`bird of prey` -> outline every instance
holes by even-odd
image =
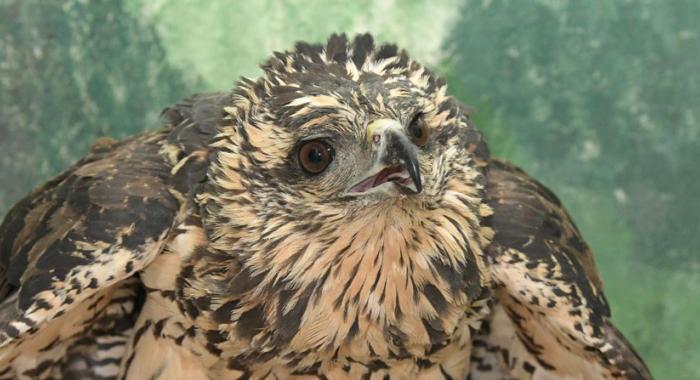
[[[293,51],[274,54],[262,67],[264,74],[257,80],[242,79],[232,92],[197,94],[163,111],[164,128],[120,141],[101,139],[83,159],[21,200],[6,217],[0,231],[0,379],[94,378],[99,379],[414,379],[651,379],[644,363],[613,324],[590,249],[555,195],[512,164],[489,156],[487,144],[470,120],[469,110],[447,94],[446,83],[392,44],[376,45],[370,35],[332,35],[326,44],[298,43]]]

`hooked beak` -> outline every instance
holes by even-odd
[[[374,164],[367,174],[365,178],[350,188],[349,194],[364,193],[388,183],[393,183],[399,186],[401,190],[416,194],[422,191],[421,173],[417,155],[417,148],[405,134],[404,129],[398,121],[390,119],[378,119],[369,124],[367,128],[367,140],[372,147]]]

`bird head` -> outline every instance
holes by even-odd
[[[228,119],[213,146],[216,151],[211,176],[221,188],[221,194],[232,188],[243,190],[253,203],[264,206],[263,215],[277,214],[302,219],[310,210],[328,215],[369,213],[385,206],[432,207],[438,204],[450,179],[464,173],[464,168],[477,171],[487,153],[479,132],[470,124],[466,109],[447,95],[445,82],[408,57],[407,53],[393,45],[376,46],[371,36],[362,34],[349,42],[344,35],[333,35],[325,46],[298,43],[294,51],[276,54],[263,65],[264,75],[258,80],[242,80],[235,91],[233,104],[227,109]]]
[[[445,83],[394,45],[376,46],[368,34],[349,39],[334,34],[325,45],[297,44],[295,51],[274,54],[262,67],[265,75],[256,80],[242,79],[235,89],[216,137],[209,143],[210,161],[206,184],[197,197],[212,252],[194,259],[203,272],[201,281],[188,280],[189,285],[197,283],[217,300],[208,306],[218,307],[216,321],[224,325],[230,320],[260,320],[258,326],[269,326],[269,334],[301,351],[335,345],[354,336],[353,321],[377,321],[411,331],[422,328],[420,315],[447,330],[456,328],[468,304],[480,296],[488,279],[482,273],[480,217],[487,207],[483,205],[484,173],[488,152],[479,132],[471,125],[466,109],[447,95]],[[338,322],[338,334],[315,328],[330,318]],[[442,289],[447,307],[430,306],[438,297],[432,289]],[[430,333],[416,336],[418,344],[431,344]],[[233,312],[224,305],[237,305]],[[431,297],[419,294],[424,288]]]

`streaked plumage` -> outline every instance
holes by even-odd
[[[232,93],[198,94],[164,111],[165,128],[121,142],[103,140],[81,161],[22,200],[8,213],[0,232],[0,378],[55,378],[59,377],[159,379],[254,378],[553,378],[651,378],[643,363],[612,323],[591,253],[565,210],[553,194],[513,165],[491,158],[479,131],[470,123],[467,109],[447,95],[445,83],[392,45],[375,46],[370,36],[362,34],[349,43],[344,36],[332,36],[326,45],[297,44],[295,52],[277,53],[263,66],[264,76],[256,81],[243,79]]]

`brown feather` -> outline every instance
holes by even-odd
[[[483,348],[474,354],[480,358],[476,362],[496,362],[504,371],[517,378],[531,376],[560,377],[581,375],[585,378],[651,379],[648,370],[632,347],[611,324],[609,307],[602,292],[602,284],[594,264],[592,253],[558,199],[545,187],[511,164],[493,159],[489,168],[487,198],[494,212],[485,222],[493,227],[495,234],[493,243],[487,250],[496,287],[494,314],[478,339]]]
[[[195,95],[163,111],[164,129],[122,141],[99,140],[87,157],[15,205],[0,228],[0,370],[0,378],[94,377],[171,379],[230,378],[489,378],[526,377],[534,373],[649,378],[643,363],[609,321],[609,311],[591,253],[558,200],[548,190],[511,165],[491,160],[484,138],[469,120],[468,109],[447,95],[446,83],[393,45],[377,46],[368,34],[353,39],[335,35],[324,45],[299,43],[294,51],[275,54],[263,65],[264,75],[257,80],[243,79],[233,92]],[[376,157],[377,146],[367,127],[378,119],[390,120],[404,156],[411,154],[412,176],[420,172],[421,191],[412,192],[391,182],[381,191],[356,196],[346,191],[384,162]],[[299,162],[300,145],[314,139],[332,147],[333,157],[326,170],[312,176]],[[414,120],[419,120],[421,135],[409,140]]]

